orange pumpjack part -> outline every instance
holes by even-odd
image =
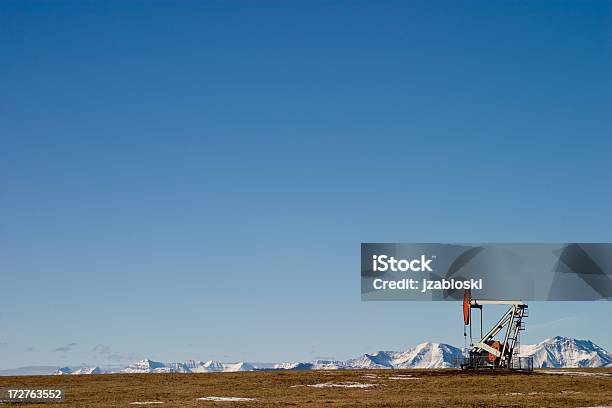
[[[466,289],[464,293],[463,305],[463,309],[464,325],[468,325],[470,322],[470,309],[471,293],[470,289]]]
[[[501,343],[498,341],[494,341],[491,345],[491,347],[499,351],[501,350]],[[488,357],[489,362],[493,363],[495,362],[497,358],[494,354],[490,353],[489,352]]]

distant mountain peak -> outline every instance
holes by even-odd
[[[612,358],[606,350],[589,340],[582,340],[560,336],[556,336],[533,345],[524,345],[520,347],[521,355],[534,357],[534,367],[549,368],[579,368],[612,367]]]
[[[255,369],[251,364],[243,362],[237,362],[239,363],[227,364],[227,363],[222,365],[223,369],[223,371],[233,372],[238,371],[252,371]]]
[[[67,375],[72,374],[72,369],[69,367],[60,367],[52,374],[57,375]]]
[[[72,372],[73,375],[87,375],[98,374],[102,374],[105,372],[99,367],[95,366],[93,367],[83,367]]]

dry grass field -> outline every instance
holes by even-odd
[[[475,374],[452,370],[409,370],[277,371],[195,374],[115,374],[86,376],[50,376],[0,377],[0,387],[65,388],[66,400],[57,407],[127,407],[131,406],[190,407],[226,407],[230,406],[253,407],[302,406],[313,407],[323,406],[352,407],[356,406],[379,407],[577,407],[612,406],[612,370],[572,370],[592,374],[588,376],[556,375],[536,371],[532,375],[483,372]],[[213,401],[197,400],[202,397],[231,397],[254,398],[248,401]],[[30,406],[41,407],[45,404],[1,404],[22,407]],[[133,402],[163,402],[142,406]]]

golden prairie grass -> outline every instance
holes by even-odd
[[[162,401],[159,407],[277,407],[282,406],[333,407],[453,407],[574,407],[612,406],[612,376],[595,376],[583,377],[545,374],[537,371],[530,375],[487,371],[476,373],[470,373],[453,370],[343,370],[339,371],[270,371],[227,373],[183,374],[111,374],[105,375],[0,377],[0,387],[65,388],[67,399],[56,407],[129,407],[131,402]],[[197,397],[253,397],[256,401],[240,402],[197,401]],[[368,388],[311,387],[307,386],[326,383],[339,384],[348,382],[375,385]],[[583,370],[576,371],[595,373],[612,373],[612,370]],[[21,407],[34,406],[40,408],[43,404],[20,404],[7,404]]]

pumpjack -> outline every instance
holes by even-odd
[[[468,328],[469,326],[469,348],[466,347],[466,354],[460,365],[462,369],[497,368],[532,371],[533,367],[532,359],[527,357],[520,357],[520,333],[526,329],[523,321],[528,315],[528,306],[520,300],[498,300],[472,299],[470,290],[466,289],[464,293],[463,305],[464,335],[467,345]],[[483,333],[483,305],[505,305],[509,307],[497,322],[487,332]],[[480,309],[480,336],[475,343],[472,334],[472,309]]]

